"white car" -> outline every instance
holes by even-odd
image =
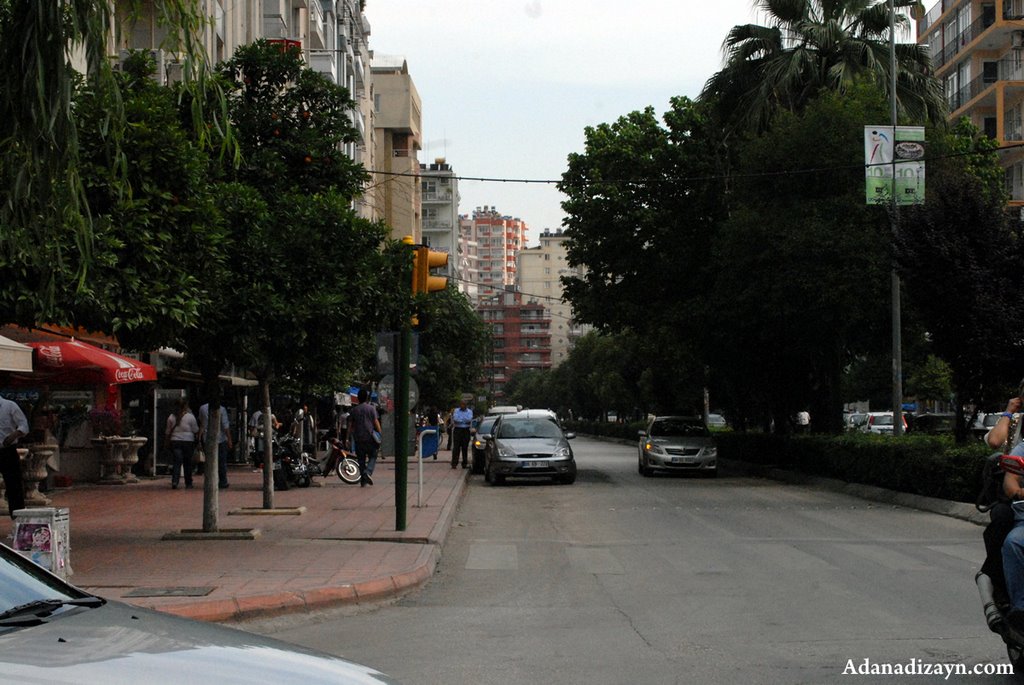
[[[893,435],[894,431],[894,412],[868,412],[867,416],[867,420],[862,429],[866,432],[884,435]],[[907,422],[905,416],[901,415],[903,427],[903,432],[906,433],[907,427]]]

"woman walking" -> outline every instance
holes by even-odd
[[[195,416],[191,413],[187,399],[181,398],[178,403],[176,411],[168,417],[166,425],[166,439],[171,447],[173,458],[171,488],[177,490],[181,471],[184,470],[186,489],[192,488],[192,456],[195,450],[196,435],[199,431],[199,426]]]

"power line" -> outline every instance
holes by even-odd
[[[609,185],[648,185],[668,183],[691,183],[720,181],[730,179],[752,179],[799,175],[818,174],[859,169],[865,170],[874,167],[891,167],[893,162],[871,164],[856,164],[737,174],[726,174],[686,177],[633,178],[615,179],[600,179],[585,181],[586,185],[604,184]],[[564,180],[509,178],[497,177],[453,175],[449,177],[459,181],[475,182],[550,185],[562,184]],[[974,149],[915,160],[922,163],[978,154],[992,154],[1024,147],[1024,143],[1015,143],[990,150],[980,150]],[[397,172],[378,170],[367,170],[367,173],[393,177],[432,178],[432,175],[419,172]]]

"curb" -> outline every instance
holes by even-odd
[[[449,496],[443,506],[439,517],[424,543],[416,561],[409,568],[389,575],[353,583],[294,592],[280,592],[160,607],[156,609],[161,612],[207,622],[225,622],[270,617],[290,613],[325,609],[331,607],[383,601],[399,597],[422,586],[433,576],[441,556],[441,549],[454,522],[454,514],[468,486],[468,473]]]

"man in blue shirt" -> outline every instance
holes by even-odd
[[[454,469],[458,466],[460,452],[463,470],[468,468],[468,452],[470,440],[470,430],[473,419],[473,411],[467,408],[466,400],[460,400],[460,406],[453,413],[452,419],[453,431],[453,441],[451,463],[451,468]]]

